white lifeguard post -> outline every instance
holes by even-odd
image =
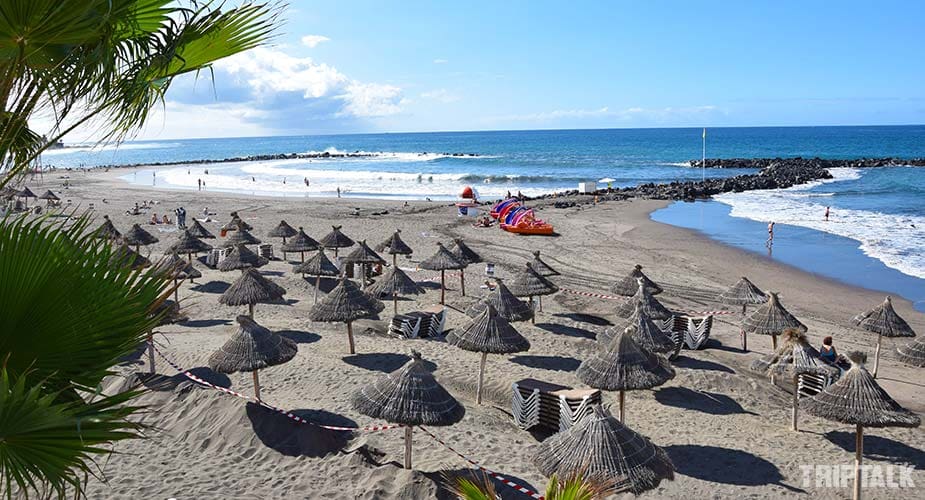
[[[597,191],[597,182],[593,181],[588,181],[584,182],[580,182],[578,185],[578,189],[579,193],[584,194],[591,194]]]

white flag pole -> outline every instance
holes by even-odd
[[[702,170],[702,181],[705,181],[705,146],[706,130],[704,127],[702,137],[702,164],[701,162]]]

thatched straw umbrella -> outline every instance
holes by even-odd
[[[900,361],[907,364],[918,367],[925,367],[925,341],[920,337],[902,346],[897,347],[897,351]]]
[[[244,271],[245,269],[262,267],[268,263],[268,259],[259,255],[248,249],[246,245],[242,244],[237,244],[231,251],[227,253],[224,259],[218,264],[217,269],[223,272],[238,270]]]
[[[227,374],[238,372],[252,372],[256,400],[261,400],[258,370],[285,363],[294,358],[297,352],[297,346],[294,341],[283,337],[256,323],[251,317],[240,315],[236,319],[239,325],[238,331],[209,358],[209,367],[214,371]]]
[[[755,305],[764,303],[768,300],[768,296],[743,275],[739,281],[719,295],[720,301],[726,305],[741,305],[743,320],[746,315],[748,305],[751,304]],[[743,351],[747,351],[747,338],[744,330],[740,330]]]
[[[530,305],[516,297],[499,278],[495,278],[496,282],[496,289],[471,306],[466,312],[469,317],[476,317],[483,313],[489,304],[494,307],[499,315],[510,322],[516,322],[529,320],[534,317],[534,312]]]
[[[28,207],[28,198],[38,198],[29,188],[24,186],[22,190],[18,192],[17,196],[24,199],[26,207]]]
[[[379,378],[375,383],[361,388],[352,395],[351,402],[354,409],[367,416],[393,423],[405,425],[405,445],[404,468],[411,469],[412,441],[413,426],[422,425],[447,426],[459,422],[465,414],[465,408],[439,384],[425,366],[418,352],[412,350],[412,359],[400,369]]]
[[[354,241],[339,230],[343,227],[336,224],[336,226],[332,226],[332,230],[320,240],[321,247],[328,249],[334,249],[335,260],[336,259],[340,248],[348,248],[354,245]]]
[[[446,342],[462,349],[481,353],[476,395],[477,399],[477,404],[481,404],[484,373],[488,354],[510,354],[529,350],[531,344],[509,322],[499,315],[494,307],[489,304],[480,315],[473,319],[471,323],[460,330],[454,330],[446,336]]]
[[[175,301],[179,303],[178,293],[179,285],[179,281],[189,278],[191,280],[202,276],[201,272],[199,271],[188,262],[184,260],[175,252],[168,252],[161,260],[156,263],[154,268],[158,272],[170,277],[174,282],[174,291]]]
[[[649,389],[663,384],[675,376],[675,372],[666,359],[642,348],[635,342],[630,334],[624,332],[617,335],[605,349],[596,350],[589,359],[582,362],[577,371],[578,378],[589,386],[604,390],[619,391],[620,421],[624,422],[624,409],[625,391],[634,390]]]
[[[881,347],[882,337],[915,337],[915,333],[906,321],[895,312],[891,302],[891,297],[887,296],[882,304],[857,316],[852,320],[864,330],[878,334],[873,373],[873,378],[877,377]]]
[[[860,499],[861,483],[860,473],[863,453],[863,427],[916,427],[920,425],[920,417],[902,407],[883,390],[864,366],[866,355],[859,352],[851,352],[847,356],[853,365],[837,382],[826,387],[816,395],[803,401],[801,405],[809,414],[837,422],[856,426],[856,446],[854,492],[854,500]]]
[[[221,227],[221,230],[226,231],[235,231],[243,229],[249,231],[253,229],[253,227],[241,219],[236,211],[229,213],[233,219]]]
[[[268,237],[281,238],[282,240],[282,244],[286,244],[286,238],[294,236],[299,233],[284,220],[281,220],[279,224],[272,230],[268,233]],[[287,251],[283,250],[283,255],[284,261],[286,258],[286,252]]]
[[[300,252],[300,262],[305,262],[304,253],[308,251],[313,251],[319,249],[319,243],[305,233],[304,228],[300,227],[296,235],[290,238],[289,242],[282,245],[281,248],[284,253],[289,252],[291,253]]]
[[[397,229],[388,239],[376,246],[376,252],[385,252],[393,256],[393,266],[397,266],[397,255],[410,255],[414,252],[400,237],[401,229]]]
[[[467,266],[469,265],[484,262],[480,255],[473,250],[460,238],[454,238],[454,245],[451,249],[451,251],[456,258]],[[466,296],[465,285],[465,268],[461,268],[460,273],[461,295]]]
[[[211,250],[212,246],[201,241],[187,229],[180,233],[176,242],[170,246],[168,250],[180,254],[188,254],[188,262],[192,263],[192,255],[202,252],[207,252]]]
[[[520,273],[516,275],[511,284],[510,289],[513,294],[518,297],[528,297],[528,302],[532,306],[534,296],[540,297],[544,295],[549,295],[555,293],[559,290],[556,285],[533,269],[532,265],[528,262]],[[535,323],[535,315],[531,318],[531,322]]]
[[[393,266],[368,289],[368,293],[376,297],[388,297],[392,298],[393,304],[393,313],[398,315],[397,302],[398,295],[417,295],[425,293],[423,289],[403,271],[396,266]]]
[[[280,300],[286,292],[282,287],[263,276],[254,268],[249,268],[244,270],[242,274],[219,298],[219,303],[230,306],[238,306],[247,305],[249,309],[248,316],[253,317],[255,303],[263,303]]]
[[[123,235],[123,241],[127,244],[135,247],[136,252],[140,251],[140,246],[147,246],[158,242],[159,239],[144,229],[138,224],[133,224],[130,230]]]
[[[656,488],[663,479],[674,480],[674,465],[664,450],[652,443],[649,439],[627,427],[603,409],[600,405],[595,405],[593,414],[586,417],[576,425],[547,439],[539,445],[538,452],[533,462],[546,477],[555,474],[562,476],[579,473],[590,479],[615,482],[617,490],[637,494]]]
[[[108,215],[103,215],[104,221],[94,233],[96,238],[111,240],[116,240],[122,237],[121,233],[117,230]]]
[[[623,330],[628,333],[639,346],[650,352],[661,354],[667,354],[675,351],[675,345],[671,338],[657,326],[642,308],[641,304],[636,303],[636,310],[629,320],[628,326]],[[609,334],[606,332],[599,337],[603,347],[607,346],[606,342],[612,341],[617,332],[611,330]]]
[[[781,334],[788,329],[797,329],[803,332],[807,331],[807,327],[798,320],[782,306],[779,300],[777,292],[770,292],[768,301],[742,320],[742,327],[743,336],[749,333],[765,335],[770,335],[772,339],[772,350],[777,351],[777,335]]]
[[[194,236],[201,239],[215,239],[215,236],[210,232],[197,220],[193,218],[193,223],[189,226],[188,231]]]
[[[636,293],[627,300],[617,306],[615,312],[617,316],[624,318],[629,318],[635,313],[637,304],[641,306],[641,310],[645,312],[652,320],[667,320],[674,315],[654,297],[646,286],[644,278],[637,278],[637,285]]]
[[[227,248],[236,246],[240,244],[249,245],[257,245],[261,243],[261,240],[252,235],[249,231],[250,230],[241,229],[227,233],[226,239],[222,242],[222,247]]]
[[[60,201],[60,198],[56,195],[50,190],[45,190],[47,191],[38,197],[40,199],[46,200],[47,205],[51,205],[53,202]]]
[[[768,374],[772,379],[777,375],[790,376],[793,382],[792,411],[792,430],[798,431],[799,389],[799,376],[804,374],[819,375],[830,377],[837,377],[839,370],[822,359],[819,352],[808,343],[804,332],[797,329],[790,329],[785,331],[782,346],[776,352],[758,359],[751,364],[751,369],[756,372]]]
[[[367,279],[368,269],[371,264],[386,264],[385,260],[374,251],[367,245],[365,239],[358,244],[357,248],[350,252],[350,253],[342,259],[345,264],[360,264],[361,269],[360,278],[361,288],[365,289]]]
[[[534,257],[531,263],[535,271],[544,277],[557,276],[562,275],[560,273],[550,266],[544,261],[540,257],[540,252],[541,251],[537,250],[533,252]]]
[[[109,261],[111,265],[120,266],[127,266],[134,270],[141,269],[150,266],[151,264],[150,260],[133,250],[123,242],[113,252]]]
[[[611,286],[610,291],[616,294],[629,297],[635,295],[638,288],[638,280],[642,279],[644,285],[648,293],[655,295],[662,293],[663,289],[657,284],[647,277],[642,271],[642,266],[637,264],[631,272],[623,278],[617,281]]]
[[[318,291],[320,287],[320,279],[323,277],[335,277],[339,275],[340,271],[335,264],[326,257],[323,249],[319,249],[317,253],[311,258],[293,267],[293,272],[300,273],[304,276],[307,275],[315,277],[315,287],[313,303],[317,303]]]
[[[462,269],[467,265],[459,261],[443,244],[438,242],[438,249],[435,254],[429,257],[420,263],[419,267],[427,270],[440,271],[441,275],[441,295],[440,304],[445,304],[445,270],[457,270]]]
[[[310,321],[331,322],[346,322],[350,355],[355,353],[355,348],[352,327],[352,322],[358,319],[372,316],[384,309],[384,304],[379,300],[363,291],[353,282],[344,277],[338,286],[319,302],[313,305],[309,313]]]

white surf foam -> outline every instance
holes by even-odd
[[[860,248],[866,255],[879,260],[887,266],[909,275],[925,279],[925,216],[901,216],[872,211],[834,208],[829,222],[824,221],[826,202],[813,200],[820,194],[804,192],[815,186],[826,183],[858,179],[862,174],[859,169],[839,168],[829,170],[835,178],[783,189],[749,191],[741,193],[726,193],[714,196],[714,199],[732,207],[731,216],[766,222],[771,221],[808,228],[850,238],[860,243]]]

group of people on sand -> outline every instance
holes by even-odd
[[[775,221],[769,221],[767,230],[768,232],[768,236],[766,242],[766,247],[771,248],[773,244],[774,237]],[[824,211],[823,220],[828,223],[830,220],[831,211],[829,206],[826,206]]]

